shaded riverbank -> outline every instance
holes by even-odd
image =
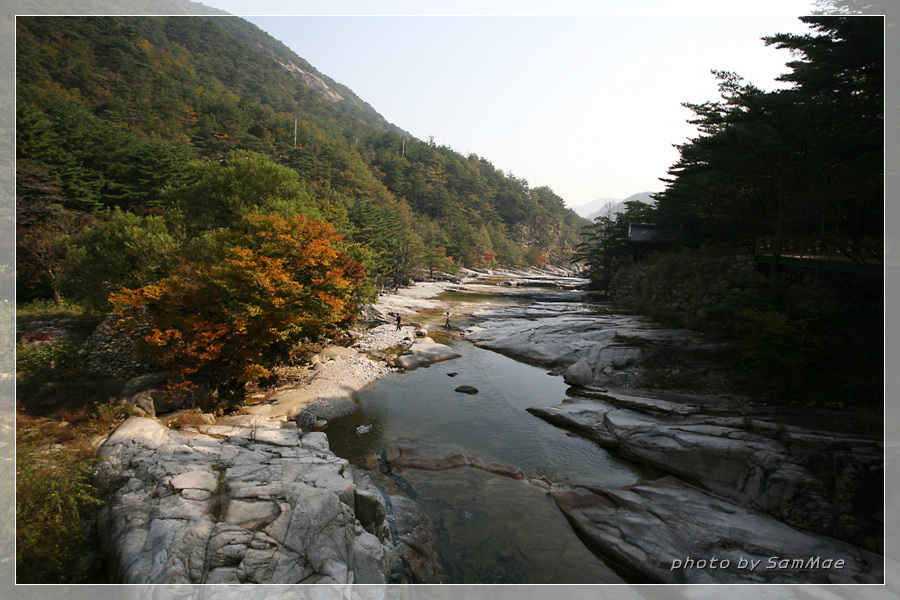
[[[555,481],[550,493],[584,541],[632,581],[723,582],[746,581],[813,582],[876,582],[883,578],[879,555],[857,546],[881,552],[880,507],[875,505],[882,466],[880,441],[823,430],[811,430],[803,424],[841,422],[840,416],[815,413],[792,416],[730,391],[715,362],[720,342],[698,333],[663,328],[640,317],[612,314],[598,306],[579,303],[580,294],[564,290],[524,290],[528,303],[514,301],[516,290],[476,285],[455,288],[453,301],[464,302],[468,292],[482,304],[465,305],[473,318],[465,322],[468,338],[489,349],[541,367],[540,373],[562,375],[571,383],[573,365],[587,366],[587,374],[571,389],[554,377],[570,397],[550,406],[538,399],[522,402],[521,408],[582,435],[615,454],[681,477],[665,489],[683,488],[679,502],[690,509],[628,532],[629,546],[608,532],[618,530],[622,519],[631,522],[659,512],[653,503],[665,497],[652,482],[591,482],[592,470],[582,470]],[[806,547],[843,558],[840,569],[810,570],[788,568],[756,572],[722,569],[715,571],[672,571],[679,555],[692,552],[747,560],[802,553]],[[683,385],[688,379],[695,394],[639,391],[648,371]],[[441,378],[433,374],[423,379],[430,384],[409,397],[388,421],[403,421],[414,407],[436,393]],[[434,406],[426,413],[436,423],[417,439],[440,439],[455,426],[440,427],[443,406]],[[734,503],[732,519],[709,519],[723,507],[710,493]],[[638,503],[622,502],[624,490],[640,490],[652,500]],[[756,528],[773,532],[768,546],[750,541]],[[485,406],[473,404],[468,425],[474,430]],[[673,525],[686,519],[700,526],[693,536]],[[503,458],[519,467],[527,453],[519,452]],[[483,303],[494,293],[502,293],[503,302]],[[658,536],[670,537],[670,544],[659,545]]]

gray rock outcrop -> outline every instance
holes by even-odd
[[[639,581],[661,583],[883,583],[882,556],[824,536],[798,531],[776,519],[716,498],[670,477],[623,487],[594,488],[584,487],[552,494],[557,505],[587,544],[626,574]]]
[[[620,387],[626,369],[635,370],[654,360],[662,347],[678,347],[680,359],[688,352],[705,351],[711,346],[701,335],[690,331],[666,329],[640,317],[608,314],[585,317],[581,303],[547,302],[524,306],[510,306],[483,312],[484,321],[466,331],[466,338],[475,344],[526,362],[553,368],[565,377],[568,384],[578,386],[612,383]]]
[[[95,472],[97,484],[113,493],[99,519],[102,544],[109,557],[114,582],[139,584],[238,583],[387,583],[398,552],[391,538],[383,499],[377,491],[357,489],[348,462],[331,454],[324,433],[308,433],[300,437],[296,423],[250,415],[225,419],[220,424],[176,432],[151,419],[131,417],[110,436],[99,451],[102,459]]]
[[[668,395],[664,398],[605,393],[595,397],[568,401],[557,406],[528,408],[529,412],[554,423],[576,431],[623,457],[662,470],[740,504],[753,507],[798,528],[817,532],[880,552],[883,546],[880,494],[883,471],[883,449],[878,441],[838,433],[808,430],[774,423],[763,417],[743,417],[700,404],[705,398]]]

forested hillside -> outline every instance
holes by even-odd
[[[60,296],[81,300],[88,289],[94,298],[128,285],[142,284],[166,276],[200,234],[239,223],[242,213],[269,212],[288,218],[302,215],[331,222],[366,267],[369,282],[402,281],[416,265],[448,269],[455,266],[528,265],[567,261],[583,221],[548,188],[533,188],[481,158],[415,139],[387,121],[348,89],[332,81],[255,26],[235,17],[27,17],[17,19],[17,215],[19,238],[17,274],[20,298]],[[252,185],[234,180],[242,159],[267,172],[286,189],[270,189],[251,173]],[[121,266],[91,282],[83,265],[118,262]]]

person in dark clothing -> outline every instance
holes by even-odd
[[[398,314],[396,318],[397,327],[397,331],[401,329],[401,315]]]

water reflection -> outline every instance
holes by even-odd
[[[636,482],[642,472],[615,459],[592,442],[551,425],[525,411],[527,407],[560,404],[566,397],[567,386],[560,377],[549,376],[544,369],[520,363],[461,340],[452,345],[462,357],[405,373],[396,373],[369,385],[356,395],[361,410],[332,424],[328,431],[333,451],[362,467],[368,456],[392,446],[437,447],[444,453],[461,452],[471,459],[508,464],[521,469],[527,477],[561,485],[568,483],[589,483],[599,485],[622,485]],[[467,467],[437,472],[406,470],[402,474],[418,494],[439,535],[442,563],[455,583],[599,583],[620,580],[578,540],[544,488],[527,481],[516,481]],[[453,391],[459,385],[472,385],[480,391],[474,396]],[[354,433],[359,425],[372,425],[372,431],[364,436]]]

